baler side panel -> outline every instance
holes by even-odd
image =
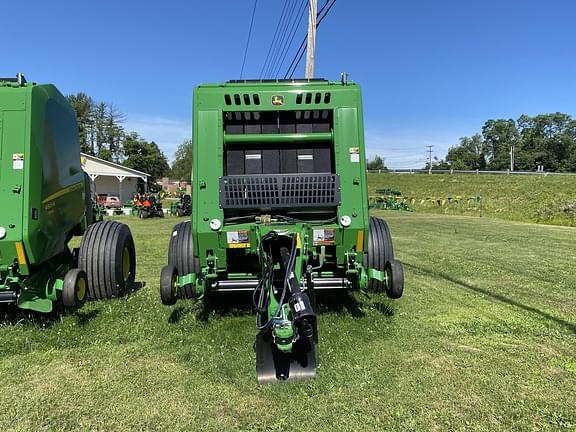
[[[346,215],[351,216],[352,224],[345,230],[343,243],[337,246],[337,256],[345,260],[345,252],[353,249],[357,242],[358,236],[358,231],[364,231],[363,238],[367,238],[366,228],[368,224],[367,213],[367,193],[365,181],[365,155],[364,144],[360,139],[358,129],[362,126],[358,124],[358,108],[344,107],[335,110],[335,128],[334,132],[337,172],[346,174],[341,176],[341,199],[342,203],[339,209],[339,217]],[[340,264],[344,264],[343,260]]]
[[[32,88],[31,102],[32,108],[30,130],[30,156],[27,161],[27,167],[34,174],[28,177],[28,183],[25,189],[25,199],[31,204],[24,215],[24,242],[31,263],[41,263],[55,256],[64,250],[72,231],[82,220],[85,214],[84,185],[84,176],[81,168],[77,126],[75,115],[67,102],[54,86],[43,85]]]
[[[219,206],[219,178],[223,170],[223,134],[221,114],[220,110],[209,109],[211,110],[198,110],[197,115],[197,121],[194,128],[195,142],[203,145],[196,145],[194,178],[195,184],[194,204],[193,221],[193,230],[194,236],[193,240],[195,253],[200,259],[200,266],[205,266],[207,251],[212,250],[217,257],[218,268],[226,268],[226,253],[218,246],[218,236],[211,231],[209,221],[214,218],[223,219],[223,213]]]
[[[0,264],[9,266],[17,257],[16,242],[22,241],[22,226],[23,186],[25,165],[24,160],[25,121],[24,98],[22,98],[22,110],[10,109],[17,107],[4,105],[0,108],[10,108],[0,111],[2,126],[2,135],[0,169],[0,196],[4,209],[0,214],[0,226],[6,230],[6,237],[0,241]],[[22,271],[27,272],[27,267],[23,266]]]

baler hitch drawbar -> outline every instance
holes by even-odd
[[[259,384],[281,380],[293,380],[309,378],[316,376],[318,339],[317,334],[316,317],[310,297],[315,299],[310,266],[306,267],[306,290],[311,296],[301,290],[299,271],[302,267],[295,264],[299,261],[296,234],[282,235],[290,240],[291,250],[284,245],[274,249],[272,243],[277,242],[281,236],[276,231],[270,231],[261,238],[259,249],[262,268],[262,276],[253,294],[253,305],[256,311],[256,325],[259,332],[256,338],[257,376]],[[274,266],[279,263],[284,276],[281,288],[274,286]],[[277,249],[280,256],[274,256],[273,250]]]

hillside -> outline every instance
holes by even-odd
[[[369,193],[374,194],[375,190],[381,188],[389,188],[401,191],[404,196],[416,199],[416,212],[455,214],[493,217],[509,220],[571,226],[576,225],[576,176],[507,175],[435,174],[389,174],[369,174]],[[481,196],[481,205],[468,205],[467,198]],[[458,195],[464,198],[464,204],[447,204],[449,197],[454,200]],[[447,201],[442,207],[432,202],[434,198]]]

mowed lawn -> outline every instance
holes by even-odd
[[[255,381],[254,318],[248,305],[236,298],[231,306],[219,300],[211,309],[187,300],[167,308],[160,303],[158,288],[159,273],[166,260],[167,245],[174,218],[150,220],[123,218],[132,228],[137,248],[139,289],[123,299],[90,303],[75,314],[47,319],[5,315],[0,328],[0,431],[140,430],[166,431],[274,431],[463,430],[504,431],[576,430],[576,228],[517,223],[493,219],[385,212],[393,234],[397,257],[405,263],[406,285],[404,298],[392,302],[381,295],[356,294],[324,300],[319,316],[321,370],[317,379],[299,383],[258,386]]]

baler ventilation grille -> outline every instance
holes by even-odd
[[[226,176],[220,177],[220,207],[225,208],[276,208],[333,207],[340,204],[340,193],[339,176],[335,174],[324,173],[322,174],[296,174],[237,176]]]

